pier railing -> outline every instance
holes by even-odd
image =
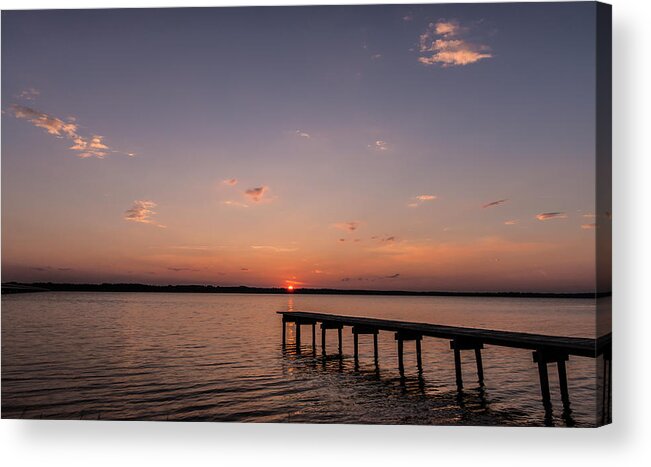
[[[602,356],[604,360],[603,371],[603,395],[602,399],[604,414],[606,409],[606,388],[611,395],[611,377],[612,335],[608,334],[597,339],[553,336],[516,332],[439,325],[361,317],[357,317],[298,311],[279,311],[283,320],[282,342],[286,346],[286,324],[292,322],[295,326],[295,344],[298,353],[301,347],[301,325],[308,325],[312,327],[312,349],[316,355],[316,325],[320,323],[321,333],[321,351],[326,356],[326,330],[331,329],[338,329],[338,353],[342,356],[342,329],[346,326],[351,327],[354,341],[354,357],[356,367],[359,359],[358,344],[359,335],[372,335],[374,343],[374,358],[377,366],[378,360],[378,332],[393,332],[397,345],[399,375],[404,376],[403,348],[405,341],[415,341],[418,370],[422,373],[421,341],[423,337],[430,337],[450,340],[450,347],[454,353],[456,384],[460,391],[463,387],[461,364],[461,350],[474,350],[479,384],[484,385],[484,375],[481,350],[487,345],[533,350],[533,361],[537,364],[543,405],[547,412],[551,412],[551,402],[548,372],[548,364],[556,362],[559,378],[559,385],[564,409],[569,412],[570,401],[567,380],[566,361],[572,356],[595,358]]]

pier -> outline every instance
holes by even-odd
[[[485,345],[506,347],[531,350],[533,362],[537,364],[542,402],[546,413],[550,413],[552,409],[548,374],[548,364],[556,364],[559,377],[560,392],[564,410],[569,413],[570,409],[570,397],[567,380],[566,362],[571,356],[593,358],[602,356],[604,373],[602,392],[604,412],[606,408],[606,394],[611,395],[611,374],[612,336],[608,334],[597,339],[556,336],[419,323],[298,311],[279,311],[283,325],[282,338],[283,348],[286,344],[286,328],[288,323],[293,323],[295,327],[295,345],[298,353],[301,349],[301,326],[307,325],[312,327],[312,351],[316,356],[316,326],[321,325],[321,353],[326,356],[326,330],[335,328],[338,332],[338,354],[342,357],[342,331],[344,327],[351,327],[353,336],[355,366],[357,367],[359,358],[358,345],[360,335],[373,335],[375,365],[378,365],[378,335],[380,331],[393,333],[397,344],[398,368],[401,377],[404,376],[403,350],[405,341],[415,341],[418,370],[421,374],[423,365],[421,347],[421,341],[425,337],[449,340],[454,357],[456,386],[460,392],[463,388],[461,352],[470,350],[474,352],[478,381],[483,387],[484,381],[484,372],[481,352]]]

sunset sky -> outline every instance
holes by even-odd
[[[465,5],[2,12],[2,281],[122,282],[420,290],[573,292],[595,290],[595,5],[590,3]]]

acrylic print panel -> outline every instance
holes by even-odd
[[[592,427],[610,422],[610,223],[610,6],[584,2],[102,10],[3,11],[2,18],[2,417],[9,418],[457,425],[567,426]]]

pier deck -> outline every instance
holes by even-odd
[[[546,411],[551,411],[551,401],[547,368],[548,363],[557,363],[560,388],[564,409],[569,412],[569,396],[565,362],[572,356],[595,358],[602,355],[604,359],[604,377],[606,365],[611,368],[612,335],[608,334],[597,339],[573,337],[565,337],[526,333],[440,325],[362,317],[358,317],[299,311],[279,311],[283,321],[283,345],[285,345],[286,323],[292,323],[296,326],[295,345],[300,352],[300,325],[312,325],[312,350],[316,354],[316,324],[321,323],[321,345],[323,354],[326,354],[325,339],[327,329],[337,329],[339,337],[339,354],[341,355],[342,327],[351,327],[354,338],[354,356],[356,365],[358,361],[358,335],[363,334],[373,334],[375,363],[378,363],[377,338],[379,331],[394,332],[398,347],[398,363],[400,374],[404,375],[403,352],[404,341],[415,340],[419,373],[422,372],[421,341],[423,337],[450,339],[450,347],[454,352],[456,381],[459,391],[463,387],[460,352],[464,350],[474,350],[477,367],[478,381],[482,386],[484,377],[481,350],[487,345],[533,350],[533,362],[537,363],[543,404]],[[601,388],[605,402],[606,380]],[[612,386],[608,377],[608,389]]]

